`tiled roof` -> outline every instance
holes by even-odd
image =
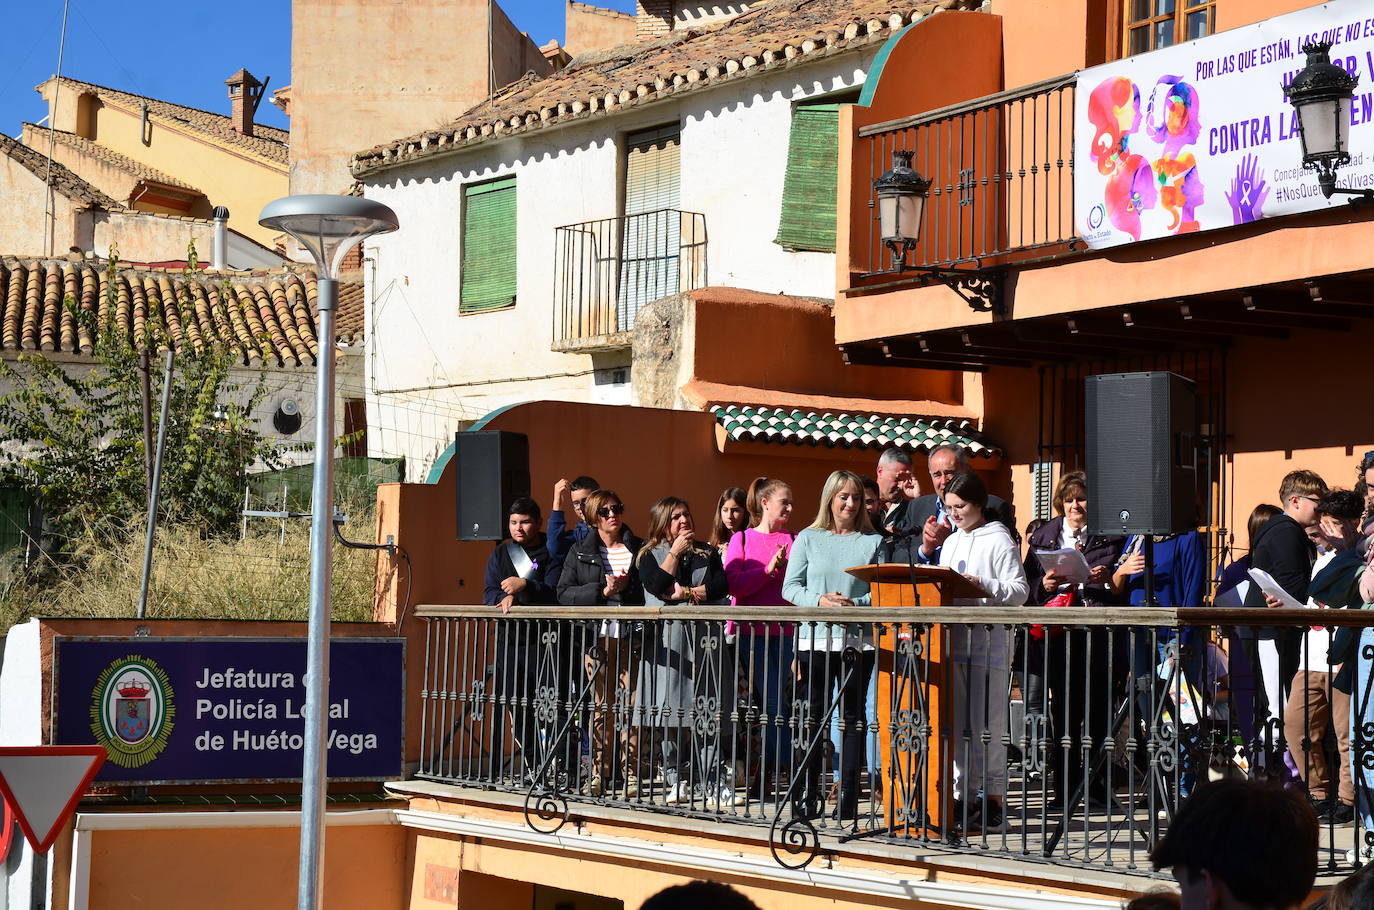
[[[711,408],[718,422],[732,440],[848,448],[883,449],[894,446],[916,452],[927,453],[936,446],[947,443],[962,446],[970,456],[990,457],[1001,454],[1001,449],[980,433],[972,421],[961,419],[825,413],[795,409],[727,405]]]
[[[89,156],[104,162],[141,180],[149,181],[199,192],[196,188],[187,183],[127,156],[73,133],[59,130],[55,130],[50,133],[57,143],[77,150]],[[47,141],[49,134],[47,127],[26,123],[24,127],[41,137],[43,142]]]
[[[78,92],[89,91],[104,99],[112,100],[136,112],[146,100],[151,117],[169,121],[211,137],[225,144],[252,152],[268,160],[286,166],[289,162],[289,131],[260,124],[254,126],[254,136],[245,136],[231,129],[231,117],[69,78],[61,77],[62,85]]]
[[[580,55],[563,70],[543,78],[530,75],[499,91],[494,98],[470,109],[452,124],[358,153],[351,164],[355,176],[453,151],[469,145],[554,124],[661,100],[674,95],[882,42],[898,30],[941,9],[977,9],[982,0],[943,0],[912,3],[895,0],[769,0],[722,24],[671,33],[663,38]]]
[[[188,276],[182,271],[127,267],[118,268],[112,287],[106,262],[99,260],[37,260],[0,257],[0,350],[90,354],[96,343],[86,319],[80,319],[66,303],[97,321],[108,319],[137,344],[151,321],[160,320],[174,348],[201,351],[214,344],[223,344],[245,365],[286,366],[313,365],[316,355],[315,313],[317,287],[313,271],[301,268],[242,273],[199,272]],[[363,290],[358,283],[341,283],[336,335],[341,344],[361,342],[363,331]]]
[[[122,211],[126,206],[107,195],[60,163],[53,161],[51,165],[52,186],[61,194],[86,205],[112,211]],[[48,161],[45,155],[0,132],[0,154],[9,157],[31,172],[42,182],[48,176]]]

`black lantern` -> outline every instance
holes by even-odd
[[[913,152],[904,150],[893,151],[892,167],[872,182],[877,201],[881,240],[891,253],[892,265],[889,271],[871,274],[904,273],[910,271],[939,281],[957,293],[976,311],[1003,312],[1000,275],[976,269],[945,269],[907,265],[907,253],[919,242],[931,181],[912,168]]]
[[[919,240],[925,205],[931,182],[912,168],[913,152],[901,150],[893,152],[893,166],[872,183],[877,197],[881,237],[891,252],[894,264],[899,270],[905,266],[906,251],[916,245]]]
[[[1349,141],[1351,103],[1358,78],[1330,61],[1329,52],[1331,45],[1328,41],[1303,45],[1302,51],[1307,55],[1306,65],[1283,90],[1295,110],[1303,153],[1303,167],[1317,171],[1318,182],[1324,196],[1328,198],[1337,193],[1360,196],[1364,199],[1374,198],[1370,191],[1340,188],[1336,186],[1336,170],[1350,162]]]

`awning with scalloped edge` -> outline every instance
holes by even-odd
[[[896,447],[923,454],[942,444],[959,445],[972,457],[993,457],[1002,455],[1002,449],[978,431],[973,421],[954,418],[902,417],[871,414],[821,413],[799,409],[734,405],[718,405],[711,409],[717,421],[731,440],[844,448],[881,449]]]

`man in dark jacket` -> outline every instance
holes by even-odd
[[[1307,531],[1319,522],[1318,503],[1329,490],[1323,479],[1312,471],[1300,470],[1285,474],[1279,489],[1282,512],[1259,527],[1252,542],[1251,557],[1252,568],[1266,573],[1298,604],[1305,605],[1316,555],[1316,546]],[[1279,708],[1286,701],[1288,688],[1297,669],[1300,634],[1296,629],[1278,629],[1274,627],[1238,627],[1238,632],[1256,683],[1254,697],[1254,730],[1273,729],[1272,743],[1278,740]],[[1243,606],[1257,608],[1282,606],[1282,600],[1264,592],[1258,584],[1251,584]]]
[[[558,668],[570,659],[543,653],[540,638],[545,624],[533,619],[505,619],[498,621],[496,661],[497,690],[510,713],[513,735],[528,775],[537,771],[542,763],[541,737],[550,738],[562,727],[549,724],[542,732],[537,721],[537,695],[541,687],[541,668],[543,688],[557,691],[569,675]],[[485,577],[484,604],[498,606],[508,615],[515,608],[557,604],[556,589],[562,565],[549,556],[545,535],[539,531],[542,517],[539,506],[531,499],[522,496],[511,503],[508,512],[509,539],[498,544],[488,561]],[[492,748],[492,755],[501,755],[504,736]],[[545,715],[549,716],[556,704]]]
[[[920,529],[920,533],[911,539],[917,563],[938,563],[940,547],[954,529],[944,508],[942,497],[947,486],[957,476],[973,472],[964,450],[957,445],[943,444],[932,449],[926,463],[936,492],[915,498],[907,504],[907,516],[902,526],[908,529]],[[1010,504],[996,496],[989,495],[985,512],[988,520],[998,519],[1008,528],[1014,539],[1020,539],[1016,529],[1014,511]],[[902,562],[906,558],[900,547],[894,557]]]
[[[582,512],[583,501],[600,486],[596,479],[582,474],[571,481],[562,478],[556,483],[553,494],[554,500],[548,522],[548,541],[550,554],[561,566],[573,544],[580,542],[591,532]],[[569,505],[577,519],[570,527],[567,522],[567,513]]]

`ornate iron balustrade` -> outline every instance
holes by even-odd
[[[687,609],[539,607],[503,616],[495,608],[430,606],[417,611],[427,621],[422,696],[420,778],[523,794],[530,827],[552,834],[583,804],[701,817],[766,829],[777,862],[796,868],[837,845],[867,839],[932,851],[981,851],[1031,861],[1149,873],[1148,854],[1191,787],[1222,776],[1317,779],[1326,767],[1330,793],[1349,801],[1337,769],[1352,766],[1355,802],[1374,808],[1374,618],[1364,611],[1321,611],[1324,627],[1353,626],[1357,649],[1351,754],[1344,757],[1307,732],[1331,698],[1334,673],[1311,610],[959,608],[817,610],[709,607]],[[1216,642],[1229,642],[1234,654],[1257,619],[1279,635],[1301,636],[1304,666],[1323,675],[1271,711],[1250,709],[1257,686],[1227,669]],[[1352,869],[1374,853],[1374,832],[1357,818],[1325,821],[1318,867],[1328,873]],[[988,806],[1001,796],[1000,821]]]
[[[910,265],[926,268],[974,267],[984,269],[1064,254],[1082,247],[1075,234],[1073,218],[1073,154],[1074,78],[1072,74],[919,115],[860,128],[853,148],[857,168],[867,159],[868,187],[891,165],[894,150],[914,151],[914,168],[932,180],[920,243],[907,255]],[[857,290],[872,284],[885,284],[876,277],[892,267],[880,237],[876,197],[869,191],[870,218],[854,228],[852,260],[861,273]],[[922,280],[910,275],[908,283]]]
[[[553,349],[563,351],[585,351],[629,346],[629,337],[638,309],[654,300],[703,287],[706,283],[706,230],[704,214],[665,209],[557,227],[555,245]]]

